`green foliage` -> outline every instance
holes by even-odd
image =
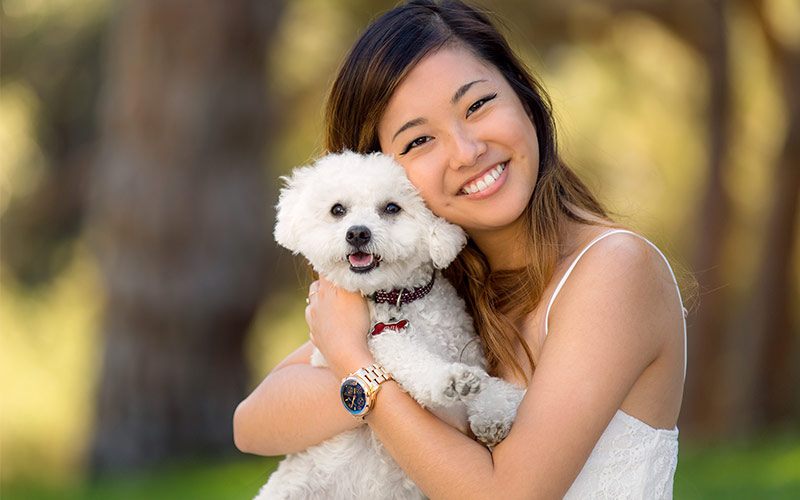
[[[86,181],[90,167],[97,128],[96,108],[100,94],[103,40],[112,3],[107,0],[56,0],[45,2],[21,0],[5,0],[0,11],[2,57],[0,61],[0,207],[4,237],[0,242],[5,275],[28,287],[43,286],[56,278],[70,262],[62,250],[76,239],[83,223]]]

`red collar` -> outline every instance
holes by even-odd
[[[375,303],[386,303],[393,304],[399,307],[404,304],[412,302],[427,295],[432,289],[435,279],[435,270],[430,281],[425,285],[420,287],[416,287],[411,290],[405,289],[394,289],[390,291],[380,290],[374,293],[372,298]]]

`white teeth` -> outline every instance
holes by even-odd
[[[503,163],[490,170],[484,177],[465,187],[460,191],[464,194],[470,194],[485,190],[487,187],[492,185],[500,176],[507,166]]]

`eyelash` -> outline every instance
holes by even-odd
[[[413,148],[421,145],[430,140],[430,136],[423,136],[425,137],[420,137],[410,142],[400,154],[401,156],[406,154]],[[424,140],[424,141],[418,143],[418,141]]]
[[[480,99],[471,105],[468,109],[467,113],[467,117],[471,115],[475,111],[481,108],[483,105],[497,97],[497,92],[487,96]]]
[[[469,117],[474,112],[479,110],[483,105],[497,97],[498,93],[494,93],[480,99],[475,102],[468,108],[467,112],[466,117]],[[407,154],[411,149],[419,146],[427,142],[431,139],[430,136],[424,136],[415,139],[408,144],[405,148],[400,154],[400,156]],[[418,142],[424,139],[424,141],[418,143]]]

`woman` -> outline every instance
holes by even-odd
[[[685,360],[685,323],[674,277],[662,254],[642,237],[615,227],[591,193],[558,158],[549,102],[485,15],[460,2],[414,1],[386,13],[365,31],[346,58],[327,102],[327,150],[381,151],[395,156],[434,213],[464,227],[471,241],[448,272],[473,313],[492,373],[528,389],[508,437],[491,451],[423,409],[392,381],[384,382],[365,421],[411,478],[431,498],[670,498],[677,457],[677,420],[682,396]],[[237,446],[244,451],[267,455],[295,452],[362,423],[349,416],[338,399],[340,379],[374,362],[363,337],[370,327],[364,298],[333,287],[323,277],[311,285],[306,313],[313,341],[329,361],[330,369],[311,368],[308,363],[313,344],[307,343],[284,360],[238,408],[234,420]]]

